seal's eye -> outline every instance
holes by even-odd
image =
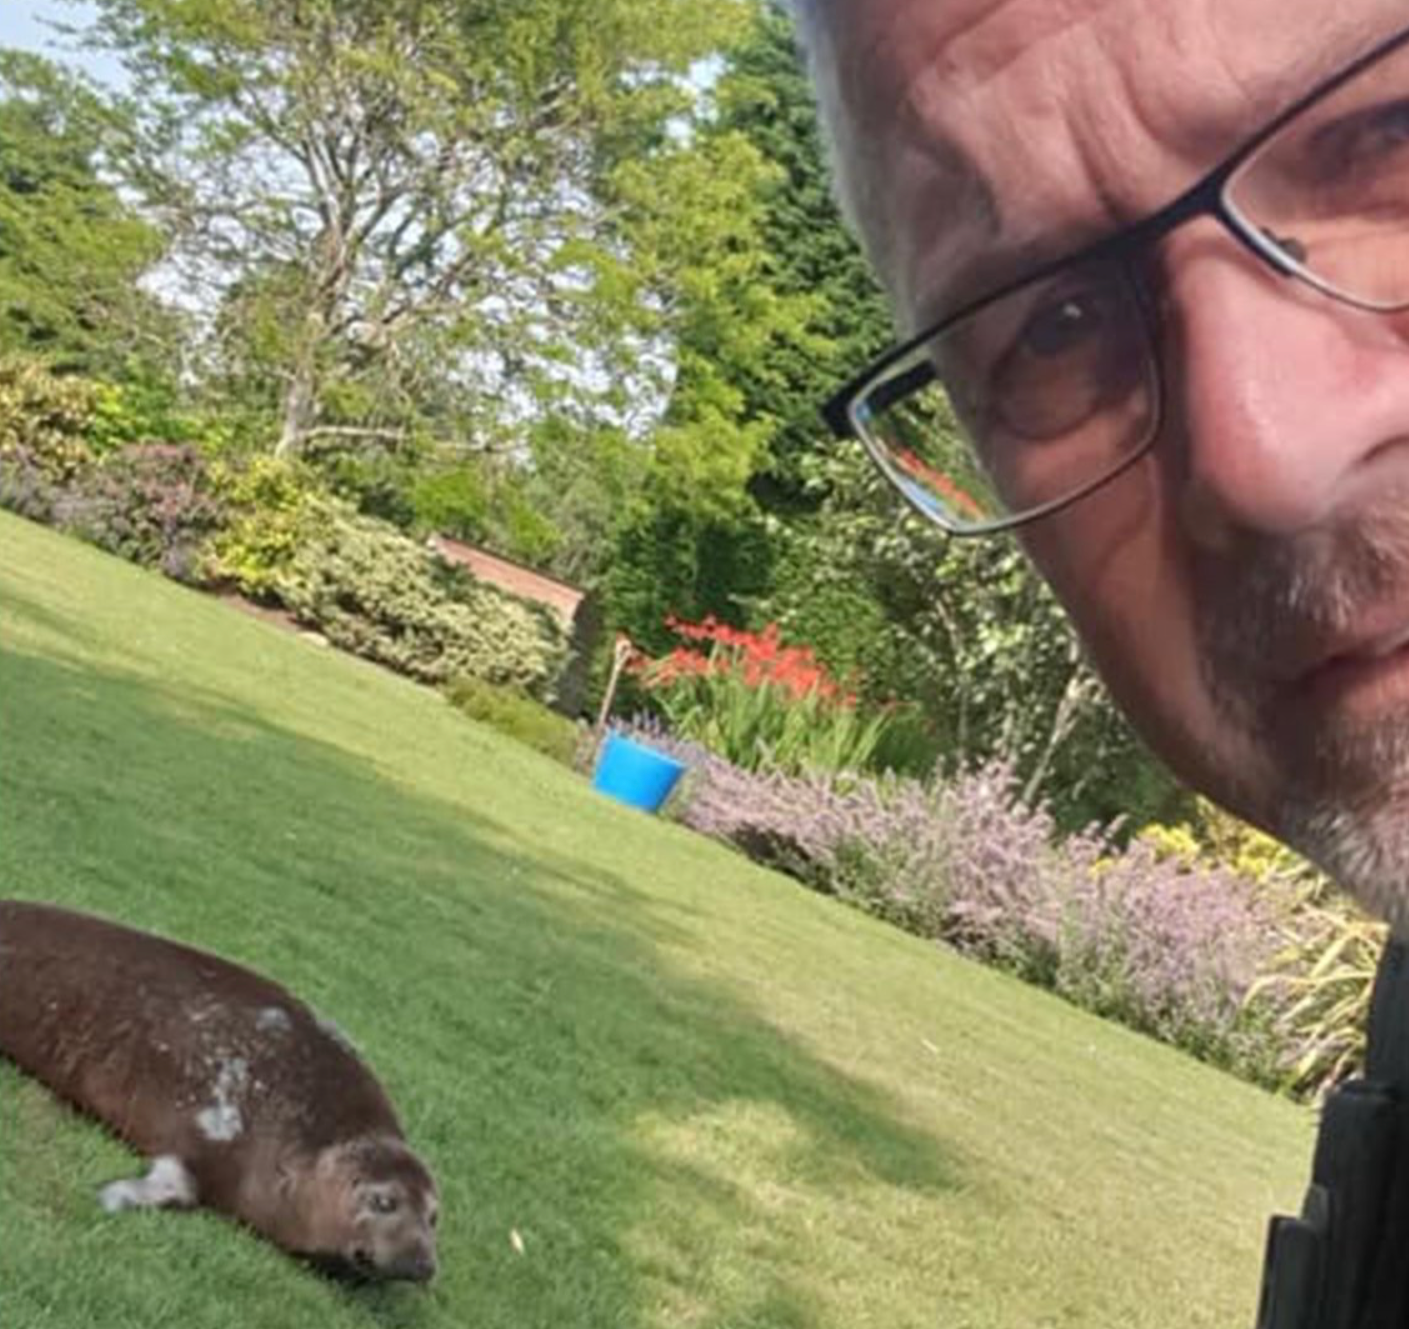
[[[398,1202],[395,1196],[386,1192],[375,1192],[371,1197],[371,1207],[373,1212],[381,1214],[392,1214],[398,1207]]]

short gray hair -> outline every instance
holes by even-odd
[[[824,0],[786,0],[786,7],[791,12],[799,35],[805,47],[816,29],[820,13],[820,7]]]

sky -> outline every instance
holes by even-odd
[[[72,25],[80,25],[92,16],[91,5],[63,3],[58,0],[0,0],[0,45],[37,51],[48,56],[76,62],[98,79],[112,83],[118,76],[118,69],[114,61],[86,55],[65,54],[59,45],[63,40],[44,27],[42,20],[48,19]]]
[[[55,12],[59,7],[50,0],[0,0],[0,44],[22,47],[28,49],[41,49],[47,35],[38,22],[38,16]]]

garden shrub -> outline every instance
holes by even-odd
[[[155,379],[138,377],[121,383],[99,382],[94,384],[94,398],[85,431],[87,441],[97,456],[101,456],[133,444],[159,442],[187,443],[198,448],[204,455],[211,456],[227,445],[228,428],[223,418],[207,418],[184,411],[178,403],[178,394],[173,384]]]
[[[1192,873],[1220,867],[1255,885],[1279,940],[1278,950],[1252,987],[1252,998],[1273,1009],[1278,1036],[1288,1049],[1280,1070],[1287,1089],[1306,1095],[1339,1082],[1363,1064],[1372,991],[1387,927],[1364,913],[1357,904],[1310,863],[1269,836],[1202,798],[1195,800],[1190,820],[1172,825],[1152,824],[1142,829],[1138,838],[1164,859],[1172,859]]]
[[[1302,885],[1316,893],[1330,883],[1305,859],[1270,836],[1202,797],[1194,798],[1189,819],[1174,824],[1150,823],[1140,829],[1139,838],[1148,842],[1161,857],[1174,857],[1190,868],[1213,866],[1226,868],[1251,881],[1290,888],[1299,895]]]
[[[39,361],[13,356],[0,359],[0,505],[34,519],[54,523],[149,566],[169,565],[182,580],[194,580],[200,531],[208,526],[207,499],[217,502],[199,471],[198,450],[161,452],[161,447],[193,442],[201,432],[194,423],[176,414],[171,390],[155,384],[117,384],[58,374]]]
[[[259,454],[243,462],[217,461],[211,469],[213,487],[230,514],[225,526],[215,534],[206,552],[206,575],[213,581],[231,586],[250,598],[263,601],[275,598],[279,579],[290,567],[298,550],[301,533],[309,533],[320,520],[313,508],[321,494],[318,478],[305,463]]]
[[[16,448],[6,452],[0,452],[0,508],[4,508],[35,521],[49,523],[53,518],[53,509],[64,491],[48,478],[41,466],[27,449]]]
[[[1290,1049],[1272,1027],[1272,1010],[1268,1002],[1254,1000],[1254,982],[1271,962],[1276,942],[1270,914],[1253,883],[1226,870],[1187,871],[1138,842],[1111,857],[1089,836],[1074,849],[1070,840],[1062,845],[1063,854],[1085,862],[1069,877],[1072,891],[1063,914],[1063,932],[1053,987],[1076,1003],[1266,1084],[1279,1082]]]
[[[178,444],[136,444],[118,450],[75,481],[54,503],[52,518],[57,526],[128,560],[157,569],[180,581],[201,581],[203,546],[224,521],[224,507],[212,491],[204,459],[194,447]]]
[[[1348,897],[1330,886],[1309,893],[1296,911],[1285,911],[1278,931],[1282,943],[1270,966],[1254,986],[1254,996],[1268,998],[1275,1008],[1278,1031],[1291,1050],[1283,1066],[1285,1086],[1297,1094],[1313,1094],[1363,1069],[1373,988],[1388,929],[1384,923],[1368,916]]]
[[[451,565],[384,522],[357,514],[341,501],[319,498],[304,504],[292,559],[274,578],[273,594],[304,623],[318,629],[334,644],[421,680],[437,684],[462,675],[519,686],[532,695],[547,699],[566,655],[566,633],[550,610],[515,599],[476,581],[464,569]]]
[[[571,768],[575,766],[584,727],[551,709],[519,688],[499,685],[478,678],[461,677],[452,680],[446,689],[447,698],[456,708],[471,718],[486,724]]]
[[[99,385],[82,378],[57,376],[39,362],[17,357],[0,358],[0,460],[13,475],[21,471],[52,492],[67,485],[93,465],[96,457],[87,436],[101,391]]]

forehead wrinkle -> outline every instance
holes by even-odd
[[[1031,34],[1020,41],[1003,18],[1011,11],[1030,10],[1039,16],[1040,37],[1085,20],[1080,8],[1100,8],[1115,0],[951,0],[942,7],[930,8],[929,0],[908,0],[917,21],[913,24],[870,23],[864,6],[854,15],[860,27],[859,40],[843,41],[831,24],[824,24],[838,97],[855,122],[848,137],[863,141],[871,134],[903,129],[908,149],[917,151],[945,174],[968,182],[969,201],[993,213],[991,196],[965,158],[952,141],[936,131],[947,102],[1000,72],[1032,43]],[[883,88],[876,88],[875,71],[884,70]],[[989,40],[995,23],[1000,28],[997,41]]]
[[[1051,151],[1073,157],[1073,165],[1086,156],[1091,145],[1073,141],[1066,61],[1051,61],[1049,49],[1095,49],[1103,46],[1102,12],[1118,0],[981,0],[948,14],[949,20],[905,42],[896,31],[887,46],[876,40],[869,47],[896,91],[871,103],[874,116],[884,118],[888,106],[905,163],[922,181],[915,189],[922,217],[936,216],[935,230],[950,229],[938,247],[971,255],[968,276],[974,277],[1003,251],[1038,247],[1030,213],[1044,211],[1041,201],[1023,197],[1005,198],[979,163],[990,143],[1013,137],[1019,155],[1035,120],[1056,130],[1061,147]],[[1017,102],[1005,97],[1005,112],[995,124],[990,83],[1006,87],[1019,82],[1023,90]],[[966,125],[988,124],[988,143],[963,145]],[[891,234],[885,248],[894,257],[920,237]],[[907,294],[932,310],[934,295],[928,290]],[[938,256],[931,247],[938,237],[932,234],[919,245],[928,250],[926,268]],[[1031,57],[1027,69],[1015,69]]]
[[[953,100],[981,87],[1018,60],[1035,45],[1074,26],[1086,25],[1094,14],[1114,0],[988,0],[971,0],[970,4],[954,6],[950,23],[914,37],[904,30],[892,30],[861,46],[860,57],[850,64],[854,75],[878,62],[887,70],[897,91],[894,99],[880,99],[872,114],[882,122],[894,119],[917,151],[954,182],[964,184],[965,203],[982,211],[981,223],[996,231],[1002,224],[996,199],[986,180],[955,142],[940,129],[952,111]],[[1006,12],[1018,20],[1025,9],[1038,17],[1022,37],[1001,23]],[[854,103],[865,104],[866,98],[852,98]]]
[[[984,84],[1035,45],[1074,26],[1087,24],[1104,9],[1123,0],[944,0],[907,0],[915,20],[907,23],[875,22],[885,14],[885,5],[870,15],[861,3],[851,17],[862,28],[859,40],[842,41],[830,25],[824,25],[833,57],[843,66],[839,82],[850,106],[864,106],[876,90],[865,86],[866,75],[878,67],[886,70],[898,97],[871,101],[872,117],[884,124],[894,115],[894,101],[910,89],[923,72],[939,76],[948,90]]]
[[[937,111],[946,95],[952,100],[952,90],[938,88],[939,73],[932,68],[906,88],[899,107],[899,119],[904,140],[910,153],[934,172],[926,191],[942,193],[951,208],[958,204],[974,211],[964,213],[964,219],[994,234],[1001,229],[1001,216],[998,201],[989,182],[970,156],[940,127],[943,122]]]
[[[942,72],[952,87],[980,86],[1006,71],[1036,47],[1062,37],[1072,29],[1096,27],[1101,11],[1120,0],[1004,0],[990,5],[972,21],[950,30],[944,41],[944,58],[931,66],[935,72]]]

